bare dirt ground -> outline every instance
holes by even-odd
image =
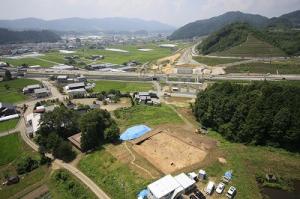
[[[76,104],[90,105],[93,104],[94,101],[97,101],[97,98],[84,98],[82,99],[73,99],[72,102]]]
[[[194,99],[182,97],[166,97],[165,100],[166,103],[169,104],[174,105],[180,107],[189,107],[189,104],[194,102],[196,100]]]
[[[107,105],[103,105],[103,104],[104,103],[100,102],[101,105],[100,106],[101,109],[106,110],[110,112],[111,112],[117,109],[125,107],[130,107],[131,105],[130,99],[128,98],[121,98],[119,102],[117,103],[111,103]],[[72,102],[76,104],[90,105],[94,103],[93,102],[97,100],[97,98],[85,98],[83,99],[73,99]]]
[[[147,140],[145,140],[142,144],[133,146],[133,149],[139,153],[144,157],[150,162],[154,164],[161,171],[166,174],[171,173],[183,168],[202,161],[206,157],[206,152],[194,146],[188,144],[180,140],[175,137],[163,132],[155,135]]]

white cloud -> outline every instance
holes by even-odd
[[[265,15],[269,17],[276,16],[298,9],[300,9],[300,0],[215,0],[28,0],[24,1],[16,0],[1,0],[2,11],[0,13],[0,19],[11,18],[35,17],[48,19],[72,17],[98,18],[105,17],[114,17],[118,16],[123,17],[131,17],[162,21],[170,24],[181,25],[198,19],[202,19],[218,15],[228,11],[237,10],[252,13]]]

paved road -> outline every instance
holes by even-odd
[[[80,180],[100,199],[110,199],[110,197],[101,189],[89,178],[79,170],[71,164],[65,163],[60,160],[55,159],[53,163],[67,170],[77,177]],[[22,138],[30,147],[36,151],[38,151],[39,148],[37,144],[35,143],[27,136],[26,131],[26,123],[25,119],[28,114],[32,113],[35,103],[42,100],[34,100],[29,102],[25,103],[28,107],[24,115],[20,120],[15,130],[20,132]],[[52,93],[51,97],[46,99],[55,99],[57,98],[61,100],[65,97],[50,83],[47,81],[43,81],[44,85],[45,85],[50,89]],[[52,158],[52,154],[47,154],[47,156]]]

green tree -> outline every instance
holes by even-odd
[[[72,149],[72,147],[69,142],[63,141],[64,142],[59,142],[61,143],[57,146],[59,147],[54,148],[53,152],[53,156],[56,158],[60,159],[66,162],[69,162],[76,158],[76,154]]]
[[[5,72],[4,76],[3,81],[7,81],[12,80],[12,76],[10,71],[9,70],[5,70]]]

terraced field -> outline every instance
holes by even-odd
[[[245,42],[238,46],[236,46],[222,52],[214,53],[211,55],[223,56],[242,57],[270,57],[285,56],[286,54],[281,50],[265,42],[258,39],[251,35],[249,35],[246,41],[247,42]]]

